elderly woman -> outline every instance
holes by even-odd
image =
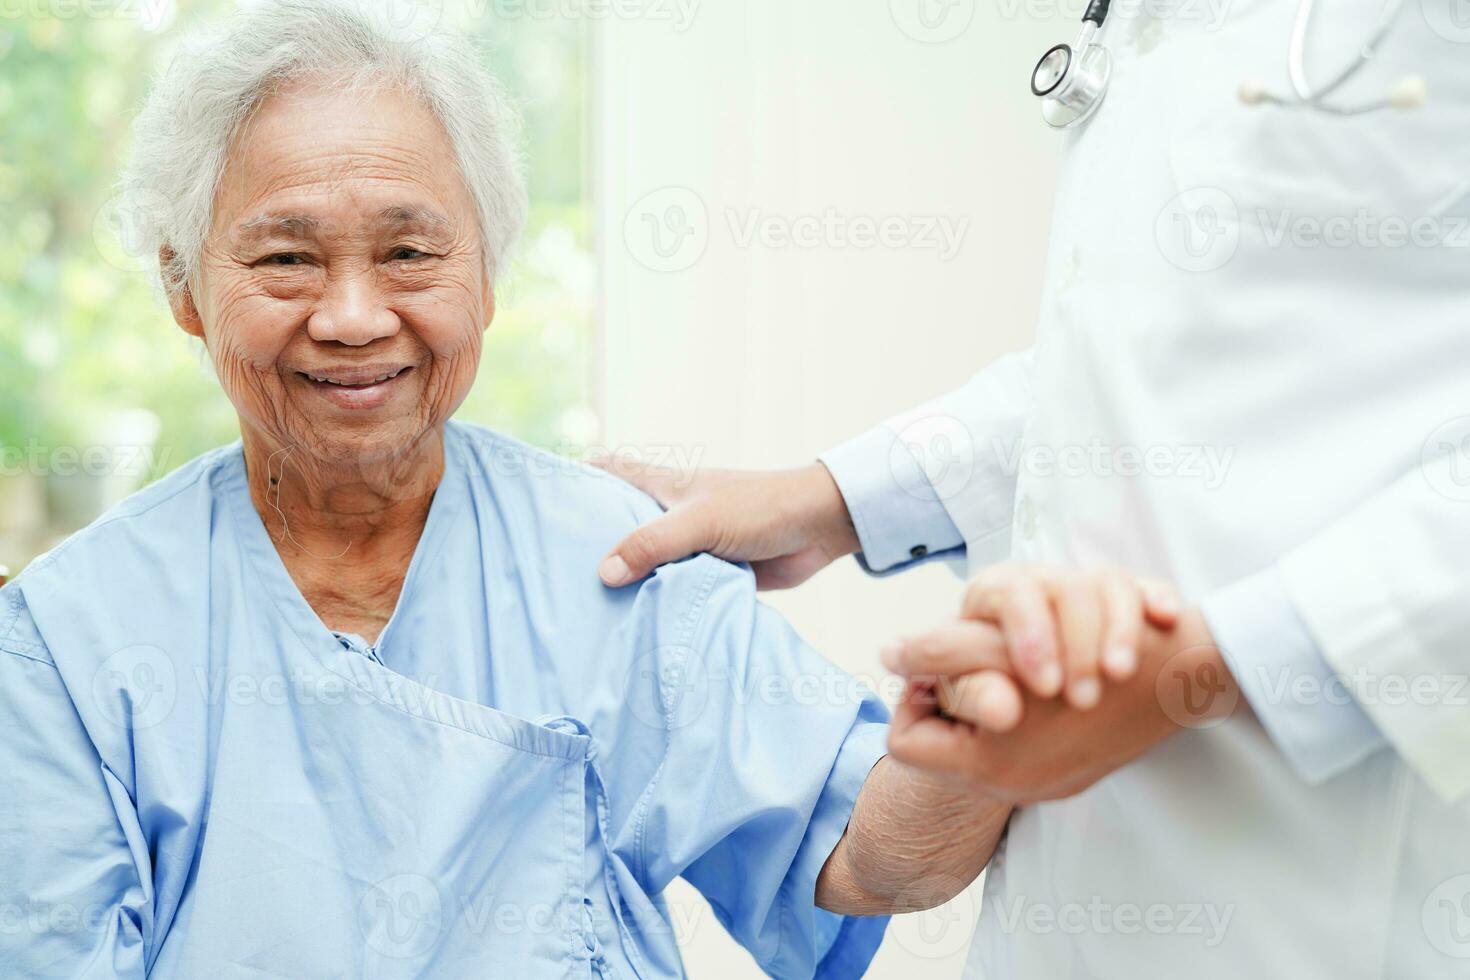
[[[524,211],[500,103],[471,50],[454,36],[402,37],[370,15],[317,0],[255,3],[183,49],[140,117],[128,186],[153,234],[174,319],[206,346],[243,436],[141,492],[33,565],[0,593],[0,863],[0,963],[6,976],[359,977],[676,977],[683,973],[662,891],[681,875],[708,897],[720,922],[772,976],[859,976],[882,938],[884,913],[939,903],[972,879],[996,843],[973,829],[983,802],[882,758],[885,710],[756,602],[750,570],[700,555],[623,590],[605,589],[589,571],[613,542],[657,511],[653,502],[618,481],[450,419],[472,382],[496,299],[492,286]]]

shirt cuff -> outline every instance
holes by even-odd
[[[863,550],[858,560],[873,573],[902,570],[945,553],[964,551],[964,540],[921,467],[891,429],[880,426],[821,455],[820,460],[835,480],[846,504]]]
[[[1202,605],[1202,613],[1236,681],[1264,728],[1297,774],[1310,784],[1320,783],[1348,769],[1386,745],[1386,740],[1353,696],[1349,687],[1330,665],[1291,602],[1279,571],[1274,567],[1215,591]]]

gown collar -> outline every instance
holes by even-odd
[[[236,443],[234,459],[220,487],[239,530],[250,569],[295,634],[311,649],[342,648],[342,639],[356,634],[339,634],[328,627],[302,595],[285,566],[251,498],[242,443]],[[381,662],[384,648],[389,648],[402,610],[415,599],[418,581],[442,546],[448,528],[464,510],[467,477],[462,436],[452,422],[444,426],[444,469],[393,611],[375,645],[368,645],[359,638],[348,646]]]

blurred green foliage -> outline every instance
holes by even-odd
[[[193,345],[174,325],[154,285],[154,269],[118,242],[111,200],[130,137],[130,120],[185,28],[224,7],[224,0],[185,0],[175,7],[129,0],[110,8],[29,0],[0,14],[0,447],[94,445],[121,411],[143,409],[157,417],[160,466],[154,476],[238,435],[234,413]],[[532,212],[516,263],[501,291],[478,382],[459,415],[543,445],[583,444],[597,434],[590,404],[592,299],[595,286],[587,187],[587,30],[576,19],[495,19],[495,5],[473,0],[444,0],[442,17],[488,42],[492,67],[523,109]],[[159,23],[147,24],[147,14],[166,10]],[[8,555],[12,566],[30,556]]]

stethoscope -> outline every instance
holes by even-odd
[[[1404,0],[1387,0],[1368,40],[1358,49],[1357,56],[1324,86],[1312,87],[1305,68],[1305,48],[1315,0],[1299,0],[1288,51],[1288,70],[1293,96],[1274,95],[1261,83],[1245,82],[1238,93],[1243,104],[1309,108],[1336,115],[1357,115],[1387,108],[1408,109],[1424,105],[1428,95],[1424,78],[1413,74],[1400,79],[1381,100],[1353,105],[1330,104],[1324,101],[1366,66],[1389,33],[1404,5]],[[1058,44],[1047,50],[1032,71],[1031,92],[1041,100],[1042,117],[1048,125],[1060,129],[1076,126],[1090,117],[1104,100],[1113,68],[1109,51],[1097,38],[1107,19],[1110,0],[1092,0],[1083,15],[1081,30],[1074,44]]]

